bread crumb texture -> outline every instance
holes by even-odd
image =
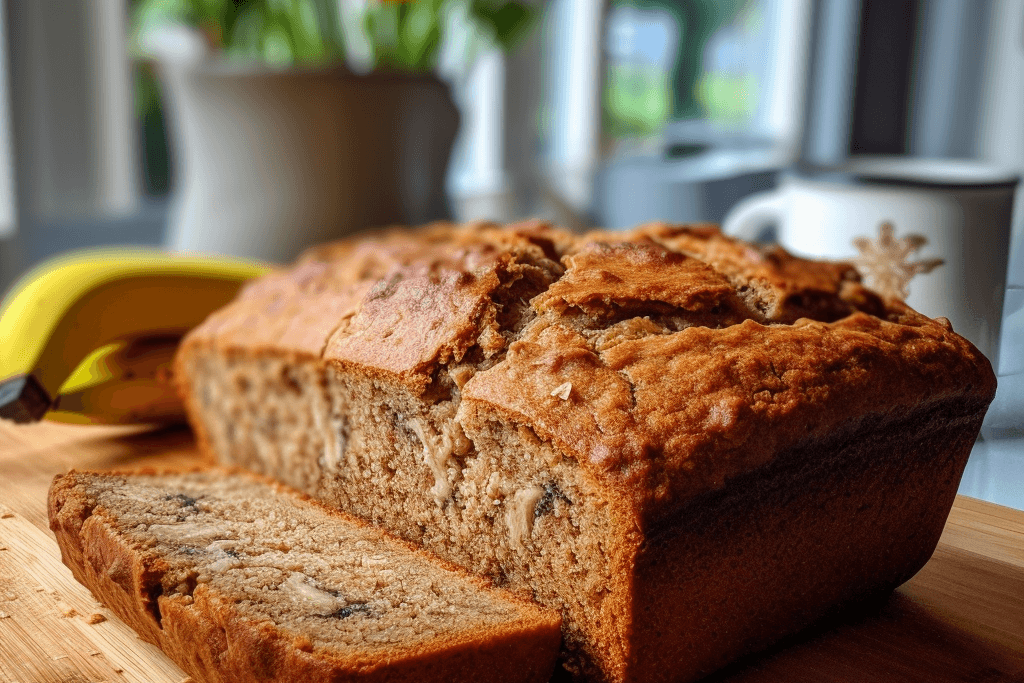
[[[559,618],[517,598],[490,589],[482,582],[368,525],[340,515],[277,485],[247,476],[217,471],[156,475],[97,475],[74,472],[56,482],[51,492],[51,521],[67,558],[86,554],[79,571],[87,565],[139,597],[158,626],[168,633],[182,628],[183,619],[170,626],[163,623],[167,611],[191,610],[195,615],[228,611],[229,633],[242,623],[300,651],[343,662],[347,671],[387,669],[390,664],[449,650],[487,645],[496,640],[515,642],[517,633],[546,632],[549,666],[558,645]],[[229,652],[214,655],[228,657],[231,649],[244,646],[244,641],[224,644]],[[126,549],[130,560],[120,559],[116,548]],[[100,623],[104,617],[95,613],[88,623]],[[195,647],[206,647],[197,633]],[[544,646],[536,650],[543,660]]]

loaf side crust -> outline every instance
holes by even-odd
[[[927,563],[938,543],[984,412],[953,402],[938,403],[888,422],[868,420],[851,430],[806,442],[781,454],[766,467],[734,479],[722,489],[700,495],[642,543],[634,566],[631,612],[635,615],[627,679],[636,681],[697,680],[744,655],[753,654],[820,619],[845,610],[870,611]]]

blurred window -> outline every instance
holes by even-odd
[[[84,2],[61,0],[3,2],[3,30],[8,45],[0,53],[4,68],[0,69],[0,224],[11,227],[0,238],[0,289],[34,263],[66,249],[112,244],[160,244],[165,223],[166,160],[157,161],[153,145],[145,143],[153,120],[135,115],[145,112],[146,89],[135,89],[133,65],[127,49],[128,0],[91,0]]]
[[[693,138],[696,143],[735,134],[789,142],[795,137],[800,105],[800,92],[806,48],[806,30],[812,4],[805,0],[611,0],[606,20],[602,107],[602,128],[608,153],[617,154],[634,152],[659,153],[664,147]],[[779,107],[789,110],[780,115]]]

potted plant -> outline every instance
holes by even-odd
[[[234,254],[274,261],[286,261],[308,246],[355,230],[391,223],[419,223],[447,215],[444,178],[459,119],[448,85],[434,74],[442,46],[452,31],[461,31],[470,46],[490,42],[508,49],[528,27],[533,14],[530,4],[506,0],[426,0],[353,2],[349,0],[139,0],[134,9],[134,35],[139,51],[155,63],[169,118],[174,174],[168,244],[177,250]],[[463,52],[466,60],[475,52],[472,47]]]

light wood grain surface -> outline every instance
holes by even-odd
[[[1024,513],[963,497],[958,498],[936,553],[922,571],[887,600],[819,624],[768,652],[736,664],[710,679],[722,683],[907,683],[1024,683]],[[46,423],[22,427],[0,422],[0,683],[88,683],[99,682],[179,683],[188,677],[157,649],[143,642],[77,583],[62,563],[46,519],[45,495],[53,475],[70,469],[123,469],[144,466],[174,466],[194,463],[197,457],[191,435],[185,430],[148,431],[141,428],[79,427]]]

